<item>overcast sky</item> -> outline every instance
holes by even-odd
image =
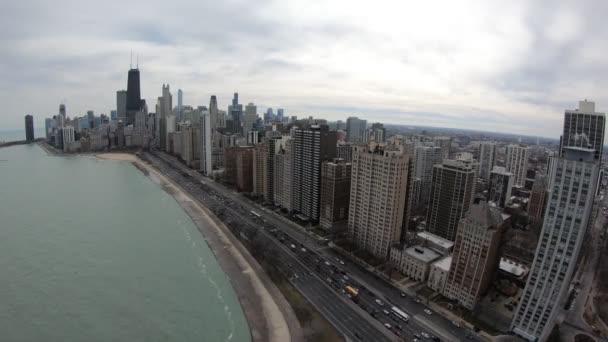
[[[333,120],[353,115],[387,123],[457,127],[555,137],[559,135],[564,108],[575,108],[579,99],[595,99],[599,111],[608,109],[608,26],[606,20],[608,1],[544,1],[522,0],[496,1],[405,1],[355,1],[280,0],[276,1],[191,0],[139,1],[21,0],[3,2],[0,6],[0,100],[3,104],[0,116],[0,129],[22,129],[24,114],[35,114],[36,125],[41,125],[44,117],[56,114],[60,101],[65,100],[69,116],[82,115],[90,108],[97,113],[107,113],[116,106],[115,91],[126,87],[131,49],[140,55],[142,93],[152,112],[163,83],[170,83],[176,105],[177,89],[183,88],[185,104],[208,105],[210,95],[217,94],[220,107],[227,107],[233,91],[238,90],[242,103],[255,102],[260,113],[267,107],[284,108],[287,115],[324,117]]]

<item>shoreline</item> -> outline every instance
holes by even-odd
[[[275,285],[271,281],[260,266],[241,243],[223,224],[214,214],[184,191],[180,187],[154,167],[148,164],[134,155],[126,154],[127,156],[97,156],[104,159],[131,161],[131,164],[160,186],[163,190],[173,197],[191,219],[199,231],[214,255],[218,263],[228,278],[236,294],[248,324],[252,341],[266,342],[301,341],[301,328],[291,308]],[[274,296],[278,293],[285,303],[278,303]],[[287,322],[290,317],[291,325]],[[291,313],[284,312],[291,309]],[[295,320],[296,328],[292,320]],[[294,328],[299,331],[293,332]]]
[[[84,155],[93,156],[100,159],[129,162],[175,200],[190,218],[212,252],[218,263],[230,282],[245,316],[252,342],[298,342],[303,341],[302,329],[293,309],[276,286],[249,252],[222,222],[207,208],[190,195],[159,170],[134,154],[122,151],[109,152],[66,154],[49,145],[45,141],[38,144],[48,155],[63,156],[79,156]]]

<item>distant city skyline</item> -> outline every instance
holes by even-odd
[[[0,121],[0,129],[20,129],[24,114],[32,113],[39,128],[43,123],[42,118],[54,114],[62,98],[66,100],[68,115],[83,115],[88,109],[107,114],[114,108],[116,90],[126,89],[125,71],[129,69],[130,51],[139,55],[142,98],[154,104],[162,83],[184,91],[184,104],[206,104],[210,95],[217,95],[220,108],[226,110],[233,91],[238,91],[244,104],[254,102],[262,113],[267,107],[284,108],[287,115],[314,116],[334,120],[357,116],[371,122],[458,128],[475,128],[480,130],[552,137],[559,135],[562,122],[561,112],[575,99],[587,98],[600,104],[608,102],[608,96],[601,91],[608,86],[608,67],[603,46],[608,34],[601,15],[608,10],[608,3],[594,0],[576,2],[513,1],[504,4],[483,2],[452,3],[436,2],[355,4],[336,1],[320,3],[267,1],[251,3],[198,1],[182,1],[141,5],[139,1],[120,3],[122,11],[116,11],[117,1],[89,4],[61,1],[52,3],[29,0],[7,5],[1,15],[5,48],[0,60],[2,74],[0,99],[5,105]],[[237,12],[248,13],[235,24],[225,19]],[[204,30],[189,23],[201,20],[207,23]]]

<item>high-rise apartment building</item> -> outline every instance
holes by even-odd
[[[437,146],[441,148],[444,160],[450,157],[452,138],[450,137],[443,136],[433,137],[433,143]]]
[[[336,155],[337,136],[335,131],[330,131],[327,125],[312,125],[307,129],[296,129],[292,131],[293,143],[293,160],[294,164],[293,169],[293,209],[304,217],[313,222],[318,222],[319,218],[321,178],[321,166],[323,161],[334,159]]]
[[[348,162],[352,161],[352,146],[348,143],[338,143],[336,149],[336,157],[340,159],[342,159]]]
[[[181,120],[183,112],[183,93],[182,89],[178,89],[178,97],[177,114],[179,119]],[[168,84],[167,87],[168,89]],[[163,94],[164,96],[164,93]]]
[[[33,116],[31,115],[26,115],[25,118],[25,131],[26,141],[32,141],[35,139],[34,134],[34,127]]]
[[[256,122],[258,117],[257,112],[257,108],[254,103],[250,103],[245,106],[245,112],[243,116],[243,120],[242,132],[245,137],[248,137],[248,133],[252,130],[254,125]]]
[[[119,120],[123,122],[123,124],[126,123],[127,111],[127,91],[125,90],[119,90],[116,94],[117,108],[117,120]]]
[[[321,186],[320,213],[320,226],[325,229],[330,230],[341,230],[347,227],[350,199],[351,173],[352,164],[342,159],[335,159],[335,160],[322,163]]]
[[[529,147],[522,145],[518,145],[512,144],[507,146],[506,151],[505,165],[506,171],[513,173],[514,177],[514,186],[525,187],[526,176],[528,165],[529,151]]]
[[[379,145],[373,143],[367,146],[363,145],[354,146],[353,151],[348,228],[348,234],[351,240],[360,248],[381,259],[388,259],[390,246],[400,241],[402,224],[405,205],[405,195],[408,177],[408,164],[410,157],[397,145]]]
[[[490,181],[490,174],[495,164],[496,160],[496,144],[492,142],[481,142],[479,149],[479,177],[486,181]]]
[[[267,151],[266,142],[254,145],[253,166],[253,195],[260,197],[264,196],[266,193],[266,175]]]
[[[347,120],[347,142],[352,143],[359,143],[363,142],[364,134],[367,124],[367,120],[362,120],[356,117],[349,117]]]
[[[596,125],[606,119],[604,113],[596,113],[593,102],[581,101],[578,110],[568,110],[565,114],[565,124],[560,149],[560,155],[555,159],[552,171],[552,181],[545,211],[545,217],[534,259],[529,275],[511,326],[513,332],[528,341],[546,341],[556,323],[558,314],[565,300],[587,227],[592,224],[591,217],[596,187],[599,179],[601,151],[603,145],[604,125]]]
[[[494,273],[498,270],[500,257],[499,250],[502,233],[507,229],[508,216],[501,213],[500,209],[491,206],[483,201],[478,204],[472,205],[465,216],[459,223],[456,236],[450,269],[443,294],[449,298],[456,299],[461,305],[470,310],[474,309],[478,301],[487,290],[493,279]]]
[[[372,142],[381,143],[385,142],[386,136],[386,131],[382,123],[373,123],[371,128],[364,131],[363,143],[367,143]]]
[[[563,148],[568,147],[576,147],[587,148],[595,150],[595,159],[601,160],[603,150],[603,146],[605,126],[605,117],[595,112],[595,103],[590,101],[579,101],[579,108],[574,110],[566,110],[564,124],[564,128],[560,146],[562,149],[561,153],[563,154]]]
[[[420,196],[417,198],[413,198],[414,203],[423,208],[428,204],[429,200],[434,165],[441,164],[443,160],[443,152],[441,148],[436,146],[415,146],[415,162],[414,160],[415,171],[413,177],[420,179],[420,192],[416,195]]]
[[[200,138],[201,142],[200,147],[200,169],[204,175],[208,176],[212,175],[213,166],[212,161],[212,131],[211,116],[209,112],[205,112],[201,115],[200,124]]]
[[[544,211],[548,192],[548,188],[547,177],[541,174],[537,174],[531,190],[530,197],[528,204],[528,214],[530,218],[536,222],[540,222],[544,215]]]
[[[492,202],[494,204],[498,207],[505,208],[510,201],[514,178],[512,173],[505,171],[507,170],[503,167],[494,166],[490,174],[489,184],[487,198],[488,202]]]
[[[473,202],[473,194],[476,175],[473,165],[462,160],[458,160],[444,159],[442,164],[434,164],[431,185],[431,192],[429,202],[427,218],[427,230],[444,238],[454,241],[456,234],[459,222],[464,216]]]
[[[292,184],[293,162],[293,139],[285,139],[277,154],[274,157],[274,164],[275,162],[273,182],[274,180],[274,204],[279,206],[289,211],[293,210],[292,199]]]

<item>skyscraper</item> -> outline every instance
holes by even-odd
[[[347,120],[347,142],[354,143],[359,143],[363,142],[364,133],[366,129],[367,124],[367,120],[362,120],[356,117],[348,117]]]
[[[274,157],[274,179],[273,177],[274,185],[274,204],[279,206],[289,211],[293,210],[292,201],[292,191],[293,155],[293,139],[285,139],[278,153]]]
[[[232,100],[232,104],[228,107],[228,112],[232,121],[232,131],[234,134],[243,135],[242,119],[243,109],[243,105],[238,103],[238,93],[234,93],[234,96]]]
[[[255,123],[256,122],[258,117],[257,112],[257,108],[254,103],[249,103],[245,108],[245,112],[243,118],[242,132],[244,136],[248,137],[248,132],[252,130]]]
[[[579,101],[579,108],[574,110],[566,110],[565,115],[563,135],[561,141],[561,148],[570,147],[578,147],[587,148],[595,150],[595,159],[601,160],[601,156],[603,151],[603,147],[605,124],[605,117],[595,112],[595,103],[590,101]]]
[[[457,231],[451,265],[443,294],[449,298],[458,300],[459,304],[470,310],[474,309],[479,299],[487,290],[499,265],[499,249],[501,237],[507,226],[507,215],[503,215],[499,209],[492,207],[487,203],[482,201],[478,204],[471,206],[464,218],[460,221]]]
[[[530,197],[528,204],[528,214],[530,218],[536,222],[540,222],[544,216],[544,212],[545,206],[548,190],[548,180],[546,176],[539,174],[537,174],[531,190]]]
[[[358,247],[381,259],[386,260],[389,255],[390,246],[400,241],[402,224],[405,205],[405,194],[407,186],[409,157],[399,146],[391,145],[379,145],[373,143],[367,146],[359,145],[353,147],[350,197],[348,227],[348,236]]]
[[[429,202],[427,218],[427,230],[444,238],[454,241],[459,222],[466,213],[473,202],[473,192],[476,175],[472,163],[468,163],[463,160],[458,160],[444,159],[442,164],[434,165],[431,186],[431,192]]]
[[[26,141],[32,141],[35,139],[34,134],[34,127],[33,116],[31,115],[26,115],[25,118],[25,131]]]
[[[123,125],[126,121],[127,115],[127,91],[125,90],[119,90],[116,94],[117,108],[117,120],[121,120],[123,123]]]
[[[372,141],[373,141],[377,143],[381,143],[385,142],[386,136],[386,131],[382,123],[373,123],[371,128],[364,131],[363,143],[368,143]]]
[[[322,164],[320,212],[320,226],[325,229],[332,230],[340,230],[346,228],[348,220],[349,207],[350,203],[350,196],[351,174],[352,164],[342,159],[336,159],[333,161],[327,161]]]
[[[63,117],[64,120],[66,117],[66,105],[62,103],[61,105],[60,103],[59,110],[59,115]]]
[[[181,120],[183,111],[183,93],[182,89],[178,89],[178,98],[177,113],[180,120]]]
[[[130,69],[128,72],[127,97],[126,110],[127,108],[127,119],[125,125],[130,125],[134,123],[134,119],[135,113],[141,109],[140,79],[139,69]]]
[[[556,158],[552,169],[552,181],[543,224],[530,274],[523,292],[511,326],[514,333],[529,341],[545,341],[556,323],[557,315],[566,296],[587,228],[590,224],[595,192],[599,177],[601,150],[603,145],[604,125],[599,126],[595,123],[605,122],[605,113],[596,113],[593,102],[581,101],[578,110],[566,110],[565,115],[565,122],[559,157]]]
[[[420,189],[419,198],[413,198],[412,200],[420,207],[424,208],[428,204],[431,188],[431,183],[433,175],[433,169],[434,165],[443,163],[443,153],[440,147],[434,146],[415,146],[415,171],[412,176],[420,179]]]
[[[212,148],[211,115],[207,112],[203,112],[200,122],[201,123],[200,132],[201,143],[200,152],[200,168],[204,175],[208,176],[212,176]]]
[[[513,173],[514,177],[514,186],[524,187],[525,185],[526,176],[528,165],[529,152],[529,148],[524,145],[518,145],[512,144],[507,146],[506,153],[506,159],[505,163],[506,167],[506,171]]]
[[[490,174],[495,163],[496,155],[496,144],[491,142],[483,142],[480,144],[479,157],[479,177],[487,181],[490,179]]]
[[[313,222],[318,222],[319,218],[321,171],[322,162],[328,160],[335,158],[336,153],[337,137],[335,131],[330,131],[327,125],[313,125],[308,129],[295,129],[292,134],[294,140],[293,145],[294,159],[293,182],[293,209],[308,219]]]
[[[441,147],[443,155],[443,158],[446,159],[450,157],[452,138],[450,137],[443,136],[433,137],[433,141],[435,145],[436,146]]]
[[[488,201],[494,203],[497,207],[504,208],[510,201],[511,193],[513,185],[513,174],[506,171],[504,167],[493,166],[494,167],[490,174],[489,185],[487,199]]]

